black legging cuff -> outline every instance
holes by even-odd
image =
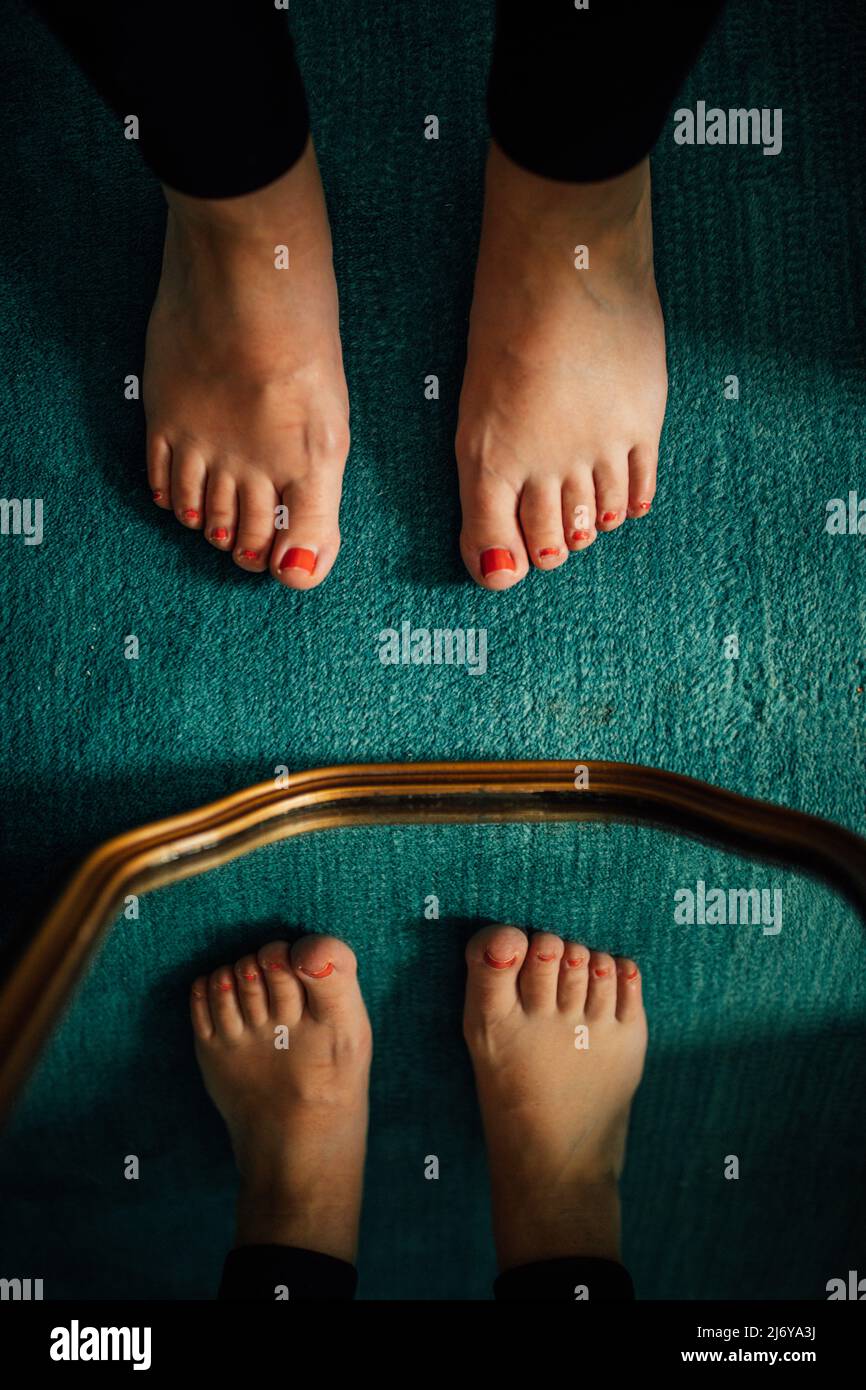
[[[623,174],[647,156],[660,135],[671,105],[724,0],[693,0],[687,7],[672,0],[593,0],[587,9],[579,10],[568,0],[497,0],[495,40],[487,94],[488,119],[494,141],[514,163],[545,178],[574,182],[598,181]]]
[[[634,1300],[634,1288],[628,1271],[618,1262],[600,1258],[568,1257],[533,1263],[511,1269],[498,1276],[494,1285],[494,1297],[501,1301],[578,1301],[601,1302]]]
[[[309,134],[308,110],[285,11],[250,0],[210,0],[204,7],[179,0],[147,0],[143,6],[114,0],[32,0],[36,8],[120,118],[138,117],[138,149],[155,175],[167,186],[189,196],[208,198],[233,197],[260,189],[285,173],[303,154]]]
[[[220,1300],[261,1302],[286,1299],[290,1302],[314,1300],[352,1300],[356,1292],[358,1276],[354,1265],[335,1257],[301,1248],[276,1245],[237,1246],[226,1257],[219,1293]]]

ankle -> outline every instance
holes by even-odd
[[[523,1197],[518,1202],[513,1191],[502,1195],[502,1201],[494,1200],[494,1228],[499,1272],[523,1265],[556,1258],[579,1257],[620,1260],[621,1221],[619,1192],[616,1181],[613,1177],[575,1185],[560,1195],[544,1194],[536,1203]]]
[[[315,1200],[302,1197],[286,1188],[264,1190],[243,1185],[239,1193],[236,1210],[235,1242],[236,1246],[269,1244],[290,1246],[316,1251],[354,1264],[357,1252],[360,1205],[360,1190],[356,1199],[340,1200]]]

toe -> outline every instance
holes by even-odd
[[[562,493],[562,506],[564,535],[570,550],[585,550],[596,538],[596,503],[593,477],[589,468],[582,473],[566,481]]]
[[[275,534],[275,509],[278,504],[277,492],[268,478],[259,474],[255,479],[241,485],[239,492],[239,513],[237,539],[235,544],[234,557],[239,566],[251,572],[261,572],[266,568]]]
[[[589,951],[579,943],[568,941],[565,945],[560,965],[557,995],[557,1001],[560,1008],[569,1013],[581,1013],[585,1005],[588,983]]]
[[[617,994],[616,1013],[617,1019],[623,1022],[629,1022],[639,1017],[642,1010],[641,987],[641,978],[639,968],[632,959],[618,957],[616,961],[617,981]]]
[[[563,950],[563,941],[559,937],[549,933],[536,933],[531,938],[524,962],[519,975],[518,986],[522,1004],[527,1012],[553,1012],[557,1002],[557,985]]]
[[[615,962],[609,954],[592,951],[588,968],[588,984],[585,1011],[587,1018],[598,1019],[613,1015],[617,997],[617,979]]]
[[[247,955],[235,964],[235,980],[242,1013],[246,1021],[251,1027],[258,1028],[265,1024],[269,1017],[269,1002],[267,986],[257,958],[253,955]]]
[[[210,975],[208,993],[211,1014],[216,1032],[223,1040],[233,1041],[239,1039],[244,1031],[244,1021],[236,989],[232,970],[227,966],[221,966]]]
[[[171,496],[173,509],[178,520],[189,529],[201,529],[204,523],[204,506],[207,478],[207,470],[203,456],[193,449],[176,447],[173,451],[171,485]]]
[[[205,511],[206,515],[205,532],[207,539],[217,548],[223,550],[231,550],[236,532],[238,508],[236,483],[231,474],[220,470],[214,470],[209,476],[206,490]]]
[[[149,432],[147,442],[147,474],[153,500],[158,506],[170,510],[172,505],[171,492],[171,467],[172,453],[170,445],[163,435]]]
[[[625,456],[622,461],[616,463],[605,461],[597,462],[594,469],[597,525],[599,531],[609,532],[618,528],[625,521],[628,498],[628,472]]]
[[[648,447],[638,446],[631,450],[629,457],[629,483],[628,514],[629,518],[638,518],[648,513],[655,495],[657,471],[657,450]]]
[[[519,1001],[517,979],[529,945],[526,934],[514,926],[497,925],[484,928],[472,936],[466,947],[467,979],[465,1017],[468,1025],[478,1020],[488,1021],[503,1017],[514,1009]]]
[[[191,986],[190,999],[190,1008],[191,1020],[195,1037],[202,1041],[208,1041],[214,1034],[214,1026],[208,999],[208,979],[205,975],[196,979]]]
[[[261,948],[256,954],[267,988],[270,1017],[294,1027],[302,1016],[304,1005],[304,993],[291,968],[291,954],[287,941],[275,941]]]
[[[528,480],[521,496],[519,514],[526,547],[531,563],[538,569],[550,570],[563,564],[568,557],[562,523],[562,493],[560,481],[552,476],[541,480]]]
[[[328,575],[336,559],[340,545],[338,522],[339,496],[339,474],[335,480],[327,476],[321,484],[295,484],[283,490],[282,499],[288,518],[288,526],[278,531],[271,553],[270,568],[273,577],[288,587],[307,590],[318,586]],[[328,483],[332,484],[332,495],[328,495]]]
[[[361,999],[357,976],[357,963],[355,955],[345,942],[328,935],[312,934],[297,941],[290,952],[292,966],[305,992],[308,1006],[313,1017],[320,1020],[333,1018],[356,1008]]]
[[[517,498],[512,487],[495,477],[482,481],[465,482],[466,470],[461,470],[461,499],[463,518],[460,546],[465,565],[475,581],[484,588],[496,591],[508,589],[525,577],[529,567],[525,548],[517,519]]]

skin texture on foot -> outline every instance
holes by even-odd
[[[630,1105],[642,1073],[647,1037],[640,973],[633,961],[608,956],[550,934],[536,934],[530,939],[514,926],[495,926],[480,931],[468,942],[464,1035],[472,1058],[487,1143],[497,1255],[501,1271],[536,1261],[571,1256],[619,1259],[620,1223],[618,1181],[623,1166]]]
[[[341,353],[338,303],[327,214],[313,148],[310,143],[300,161],[278,181],[252,194],[221,200],[192,199],[166,189],[169,208],[161,280],[148,327],[144,379],[144,401],[148,427],[148,477],[154,501],[252,573],[269,569],[275,579],[298,590],[316,587],[330,572],[340,545],[338,515],[343,471],[349,446],[349,406]]]
[[[653,271],[649,160],[620,177],[594,184],[559,184],[519,169],[493,144],[488,159],[484,211],[456,442],[463,520],[460,549],[471,576],[488,589],[506,589],[523,579],[531,566],[551,570],[628,519],[646,516],[655,494],[658,451],[667,393],[664,327]]]
[[[355,957],[346,944],[326,935],[301,938],[291,949],[281,940],[193,982],[190,1005],[196,1053],[206,1088],[227,1125],[241,1178],[237,1212],[236,1245],[289,1244],[354,1262],[356,1256],[368,1114],[368,1081],[372,1047],[371,1029],[358,983]]]

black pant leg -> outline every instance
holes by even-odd
[[[357,1271],[351,1264],[328,1255],[295,1247],[275,1245],[239,1246],[229,1252],[225,1262],[219,1293],[220,1300],[256,1302],[330,1300],[349,1300],[354,1297],[357,1285]]]
[[[635,1296],[631,1278],[624,1266],[614,1261],[598,1258],[570,1257],[544,1261],[518,1267],[499,1275],[494,1285],[494,1297],[500,1301],[566,1301],[570,1302],[631,1301]]]
[[[284,10],[277,10],[271,0],[210,0],[204,5],[188,0],[33,0],[34,7],[67,47],[104,98],[121,117],[138,116],[140,152],[158,178],[167,186],[194,197],[220,198],[244,194],[265,186],[287,171],[302,154],[310,131],[307,105]]]
[[[513,161],[532,172],[553,179],[577,182],[600,180],[624,173],[644,159],[658,139],[673,99],[698,54],[724,0],[692,0],[686,5],[670,0],[592,0],[588,9],[577,10],[571,0],[497,0],[495,44],[488,88],[488,113],[493,139]]]

